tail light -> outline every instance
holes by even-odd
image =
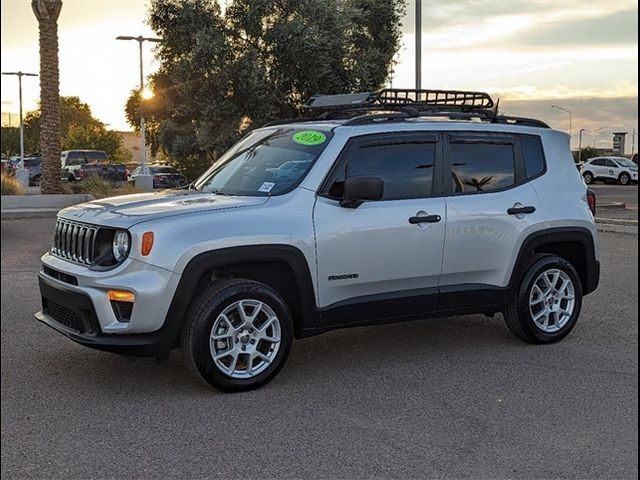
[[[157,175],[153,177],[153,180],[156,181],[160,181],[162,179],[161,176],[157,176]]]
[[[80,169],[79,172],[79,176],[82,178],[84,178],[86,174],[86,171],[82,169]]]
[[[596,215],[596,205],[597,205],[595,192],[592,190],[588,190],[587,193],[587,202],[589,207],[591,211],[594,216]]]

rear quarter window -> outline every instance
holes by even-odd
[[[546,167],[545,158],[542,145],[541,138],[535,135],[520,135],[519,138],[523,156],[527,178],[531,178],[536,177],[544,172]]]

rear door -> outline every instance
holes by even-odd
[[[482,290],[488,287],[503,287],[507,285],[516,255],[526,231],[537,224],[543,224],[544,216],[537,194],[529,181],[545,173],[545,164],[541,141],[538,136],[495,133],[456,133],[446,134],[445,153],[445,179],[444,184],[447,218],[443,265],[441,280],[441,298],[446,302],[446,293],[468,290]],[[441,308],[461,306],[442,304]],[[469,296],[469,302],[475,301]]]

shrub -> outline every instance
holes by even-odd
[[[14,176],[6,175],[3,172],[0,176],[1,180],[1,195],[21,195],[25,193],[23,187],[19,182]]]
[[[74,190],[78,188],[85,193],[93,195],[96,199],[114,196],[132,194],[141,192],[136,187],[128,183],[123,185],[116,185],[112,181],[96,175],[92,175],[84,179],[76,185],[75,183],[72,188]]]

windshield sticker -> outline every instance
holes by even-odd
[[[269,182],[264,182],[260,187],[258,191],[261,192],[265,192],[267,193],[271,191],[275,185],[275,183]]]
[[[326,135],[319,131],[307,130],[296,132],[292,137],[293,141],[299,144],[304,145],[312,146],[316,145],[320,145],[326,141]]]

